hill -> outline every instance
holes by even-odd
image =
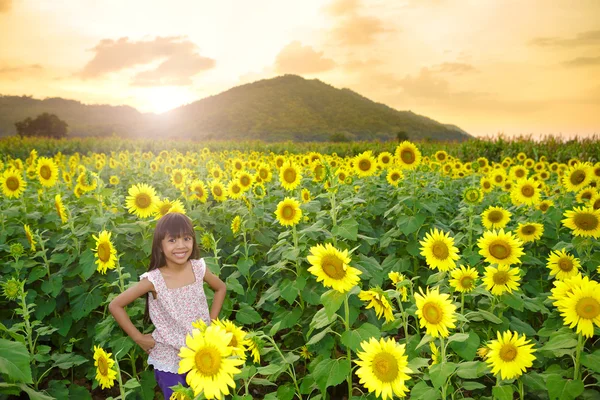
[[[403,132],[412,140],[426,139],[463,141],[471,137],[456,126],[443,124],[409,111],[399,111],[382,104],[374,102],[348,89],[337,89],[316,79],[308,80],[291,74],[231,88],[224,92],[175,109],[163,114],[143,114],[132,108],[124,106],[86,105],[73,100],[55,99],[37,100],[27,97],[6,96],[0,97],[0,135],[15,134],[14,122],[46,112],[53,113],[68,122],[71,136],[109,135],[115,132],[118,136],[205,139],[258,139],[266,141],[327,141],[334,135],[341,139],[354,140],[395,140],[398,132]]]

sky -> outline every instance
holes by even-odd
[[[410,110],[443,123],[454,124],[475,136],[560,135],[567,137],[600,135],[600,0],[267,0],[162,0],[0,0],[0,95],[30,95],[36,98],[63,97],[89,104],[129,105],[143,112],[163,112],[247,83],[293,73],[309,79],[318,79],[337,88],[349,88],[370,99],[400,110]]]

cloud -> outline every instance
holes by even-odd
[[[589,31],[577,34],[574,38],[548,37],[540,37],[532,39],[529,43],[534,46],[547,47],[566,47],[570,48],[582,46],[596,45],[600,45],[600,30],[593,31]]]
[[[563,65],[570,67],[577,67],[596,66],[600,66],[600,56],[596,56],[598,57],[579,57],[563,62]]]
[[[436,98],[449,96],[450,92],[448,81],[442,78],[436,77],[435,73],[428,68],[422,68],[417,76],[413,77],[409,75],[399,81],[399,85],[404,89],[405,93],[413,97],[427,97]]]
[[[159,37],[149,41],[131,41],[126,37],[117,40],[105,39],[92,49],[95,53],[94,58],[84,66],[79,76],[84,79],[94,79],[115,72],[159,62],[158,66],[138,73],[133,79],[132,84],[139,86],[174,85],[187,85],[191,83],[191,78],[200,72],[214,68],[215,60],[201,56],[198,52],[198,46],[184,37]]]
[[[17,74],[25,72],[29,72],[42,70],[44,68],[39,64],[32,64],[30,65],[19,66],[9,67],[0,67],[0,75]]]
[[[473,66],[469,64],[463,63],[458,63],[454,62],[450,63],[445,63],[439,64],[432,67],[433,71],[441,73],[447,73],[456,74],[456,75],[474,72],[478,72],[478,70]]]
[[[276,59],[275,64],[275,68],[278,73],[308,74],[326,71],[335,67],[336,63],[331,59],[325,58],[323,52],[317,52],[310,46],[304,46],[298,41],[293,41],[281,50]]]
[[[0,13],[7,12],[8,12],[11,10],[12,6],[12,0],[0,0]]]
[[[392,29],[386,28],[382,20],[376,17],[370,16],[351,15],[347,16],[341,17],[339,22],[332,32],[333,39],[339,44],[351,46],[360,45],[367,45],[373,43],[379,34],[393,31]]]
[[[358,9],[360,5],[358,0],[336,0],[324,8],[325,12],[334,17],[345,16],[351,14],[355,14]]]

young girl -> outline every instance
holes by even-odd
[[[178,374],[180,348],[185,346],[186,333],[191,332],[193,322],[201,318],[207,325],[219,315],[226,293],[226,286],[220,279],[208,270],[204,261],[198,258],[198,251],[192,223],[187,216],[177,213],[168,213],[158,221],[154,234],[149,270],[140,276],[140,282],[123,292],[110,303],[109,310],[123,330],[145,351],[149,354],[148,364],[154,366],[155,377],[166,399],[170,398],[172,391],[169,387],[181,383],[186,386],[185,374]],[[147,294],[148,298],[146,310],[156,329],[151,334],[142,334],[132,323],[124,308],[136,299]],[[213,301],[209,312],[203,286],[204,281],[215,291]]]

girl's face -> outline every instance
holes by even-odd
[[[182,234],[178,236],[172,236],[168,234],[163,239],[161,243],[163,252],[167,265],[177,266],[185,264],[192,255],[194,239],[190,234]]]

